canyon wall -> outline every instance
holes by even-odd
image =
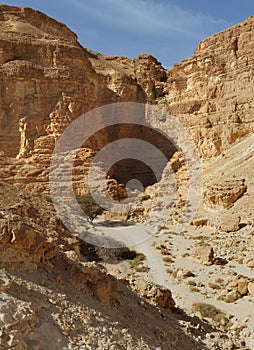
[[[254,89],[253,53],[254,49],[254,17],[252,16],[241,23],[208,38],[198,45],[193,56],[175,65],[173,69],[167,71],[167,81],[162,86],[165,96],[158,100],[158,105],[165,109],[170,113],[178,117],[191,133],[196,144],[202,156],[208,158],[219,154],[246,135],[253,131],[254,115],[254,103],[253,99]]]
[[[155,104],[160,108],[177,117],[190,133],[202,157],[209,158],[218,155],[245,136],[253,131],[254,89],[253,79],[254,21],[253,16],[237,25],[202,41],[197,47],[193,56],[177,64],[173,68],[166,70],[152,55],[140,54],[136,59],[104,56],[84,48],[79,43],[76,35],[64,25],[37,11],[1,5],[0,10],[0,79],[1,83],[0,106],[0,149],[4,152],[1,162],[5,180],[31,187],[31,183],[41,183],[36,189],[43,190],[42,183],[47,181],[47,169],[52,151],[56,141],[63,131],[74,119],[90,110],[110,103],[126,101]],[[112,133],[105,130],[88,146],[96,150],[112,141]],[[114,139],[130,137],[130,128],[119,128],[114,131]],[[144,139],[148,142],[156,141],[156,135],[147,134]],[[19,158],[15,163],[16,169],[10,163],[12,158]],[[156,126],[156,116],[150,121],[152,126]],[[133,138],[138,133],[133,127]],[[4,156],[10,157],[6,164]]]
[[[64,25],[34,10],[6,6],[2,5],[0,9],[0,74],[1,84],[0,117],[0,128],[1,132],[0,147],[8,156],[28,157],[32,154],[43,154],[52,152],[55,141],[69,123],[77,117],[94,108],[111,102],[124,101],[146,101],[145,94],[142,89],[135,81],[133,77],[126,76],[124,72],[109,68],[103,64],[104,73],[96,72],[89,59],[95,55],[80,46],[75,35]],[[109,80],[112,69],[114,77]]]

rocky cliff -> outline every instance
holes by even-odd
[[[223,331],[216,325],[211,326],[195,317],[189,316],[176,308],[170,290],[152,283],[135,282],[133,273],[131,282],[111,276],[102,264],[89,261],[88,247],[81,246],[77,238],[73,237],[61,223],[55,213],[53,206],[45,196],[33,196],[1,181],[0,186],[0,336],[0,349],[31,350],[92,350],[119,349],[142,350],[163,349],[161,350],[217,349],[221,341],[226,347],[232,336]],[[241,345],[236,335],[230,344],[236,349],[249,350]],[[119,268],[119,261],[114,260],[112,264]],[[206,331],[211,335],[211,342],[206,336]]]
[[[1,116],[0,121],[1,135],[0,148],[11,156],[27,157],[32,154],[41,154],[50,153],[58,136],[71,121],[91,109],[109,103],[120,101],[127,101],[144,102],[152,98],[152,80],[163,77],[164,71],[156,59],[148,55],[141,55],[139,59],[135,60],[120,58],[110,58],[101,56],[81,47],[75,34],[70,31],[66,26],[36,11],[27,8],[23,9],[1,5],[0,9],[1,45],[0,61],[1,69],[0,75],[1,79]]]
[[[2,349],[12,348],[17,350],[44,349],[105,349],[109,348],[150,349],[161,345],[162,350],[177,346],[178,338],[182,332],[180,327],[176,329],[176,318],[169,310],[175,307],[170,291],[164,291],[154,287],[153,293],[144,299],[132,292],[126,282],[109,275],[102,265],[87,261],[87,256],[80,255],[80,247],[77,240],[63,227],[55,215],[53,206],[44,198],[40,196],[31,196],[6,183],[0,183],[0,230],[1,234],[0,255],[0,329],[0,344]],[[155,304],[171,314],[166,322],[155,307],[148,303],[149,299]],[[183,335],[187,345],[192,341],[187,335]]]
[[[253,83],[254,17],[249,18],[243,22],[203,41],[197,47],[193,56],[177,64],[171,69],[165,70],[155,58],[147,54],[140,54],[135,60],[124,57],[107,57],[84,48],[77,42],[77,36],[64,25],[37,11],[2,5],[0,9],[0,75],[1,83],[0,106],[0,147],[1,179],[25,189],[36,192],[48,192],[49,161],[56,142],[66,127],[79,116],[94,108],[115,102],[130,101],[154,104],[176,117],[189,132],[201,155],[205,160],[221,154],[253,132]],[[132,124],[105,128],[92,137],[79,153],[73,173],[76,191],[80,194],[85,191],[84,176],[87,172],[94,153],[113,141],[123,138],[135,138],[147,141],[163,152],[169,161],[176,150],[174,145],[153,130],[159,122],[153,115],[149,121],[153,128],[140,127]],[[152,185],[156,180],[148,167],[138,161],[127,159],[112,166],[108,174],[124,185],[132,178],[140,179],[144,186]],[[213,180],[205,194],[205,198],[218,197],[213,191],[219,188]],[[180,202],[185,202],[186,185],[178,190]],[[181,185],[187,178],[185,172],[182,176]],[[168,134],[167,123],[164,123],[164,131]]]
[[[158,102],[160,106],[165,108],[174,115],[178,116],[184,125],[190,130],[202,156],[207,158],[221,153],[231,145],[253,131],[253,67],[254,17],[252,16],[242,22],[201,42],[197,47],[193,56],[177,64],[167,72],[167,81],[163,86],[164,97]]]
[[[24,179],[29,177],[29,182],[41,183],[47,181],[47,168],[52,150],[58,137],[69,123],[82,114],[96,107],[115,102],[126,101],[154,103],[178,118],[189,131],[203,158],[208,158],[219,154],[253,130],[253,43],[253,17],[229,29],[210,37],[199,44],[193,56],[177,64],[171,69],[165,70],[155,58],[146,54],[139,55],[138,59],[130,59],[123,57],[106,57],[81,47],[77,40],[77,36],[64,25],[37,11],[27,8],[23,9],[1,5],[0,10],[0,73],[1,85],[0,108],[0,149],[11,158],[17,157],[21,159],[16,174],[21,170],[21,183],[26,183]],[[100,135],[101,144],[89,144],[94,150],[112,141],[112,133],[105,131]],[[138,134],[134,126],[133,130],[119,129],[114,131],[115,137],[119,138]],[[157,136],[144,133],[144,139],[150,142]],[[20,183],[18,179],[9,181]],[[28,168],[32,162],[32,170]]]
[[[252,136],[244,137],[253,132],[253,81],[254,21],[253,17],[200,43],[193,56],[166,71],[153,56],[142,54],[135,59],[123,57],[106,57],[82,47],[77,40],[77,36],[64,25],[37,11],[0,5],[0,180],[0,272],[0,344],[3,349],[113,349],[246,349],[245,339],[252,337],[253,323],[249,325],[250,333],[246,333],[249,311],[253,302],[253,288],[253,202],[254,188],[252,172],[254,159]],[[48,196],[48,166],[56,142],[66,126],[82,114],[96,107],[120,101],[129,101],[153,104],[177,117],[190,133],[205,163],[203,178],[208,183],[199,215],[180,236],[176,234],[174,225],[160,228],[151,242],[146,242],[143,248],[148,258],[138,254],[132,262],[95,263],[94,248],[70,234],[60,221]],[[176,174],[176,183],[179,207],[174,206],[173,218],[176,222],[181,209],[184,205],[188,179],[183,156],[173,145],[152,129],[129,125],[101,130],[81,149],[74,163],[73,178],[76,192],[82,196],[84,177],[97,150],[120,138],[138,138],[153,144],[162,151],[169,161],[163,177],[169,177],[171,166]],[[126,185],[129,176],[141,171],[140,178],[146,187],[154,182],[147,168],[140,168],[140,163],[129,161],[112,167],[109,175]],[[152,209],[158,197],[156,185],[147,187],[133,220],[137,221]],[[190,251],[205,244],[213,246],[215,255],[208,267],[192,264]],[[187,306],[195,299],[215,303],[222,311],[203,304],[194,318]],[[124,186],[109,178],[109,189],[113,198],[119,196],[119,188],[126,195]],[[189,315],[176,308],[174,298],[188,310]],[[200,249],[202,259],[210,248]],[[154,127],[158,122],[154,116],[149,123]],[[82,223],[85,233],[89,232],[90,226]],[[209,317],[217,321],[211,326],[208,322]],[[169,187],[167,181],[163,189],[166,195]],[[103,265],[113,272],[115,276],[109,275]],[[229,278],[230,274],[239,278],[236,282]],[[224,303],[238,302],[232,308]],[[236,266],[227,263],[233,260],[237,261]],[[225,313],[231,314],[229,323]],[[155,285],[154,280],[164,286]],[[174,287],[173,299],[170,291]],[[102,249],[103,256],[108,253]]]

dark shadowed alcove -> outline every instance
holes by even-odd
[[[163,170],[169,160],[175,152],[177,150],[175,145],[160,131],[148,126],[133,124],[119,124],[107,127],[97,132],[91,137],[87,141],[84,146],[91,148],[97,152],[98,152],[104,147],[113,142],[125,139],[141,140],[146,141],[141,145],[146,153],[147,143],[152,145],[164,155],[164,157],[157,159],[153,159],[154,154],[145,154],[145,162],[139,159],[135,159],[135,150],[130,152],[132,156],[113,163],[109,169],[105,169],[110,177],[125,185],[132,179],[136,179],[142,183],[143,187],[146,187],[155,183],[161,179],[162,170],[160,174],[155,174],[150,163],[162,162],[162,164],[158,164],[157,169],[161,169]],[[121,152],[120,148],[115,151]],[[124,141],[122,146],[125,147]]]

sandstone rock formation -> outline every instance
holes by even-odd
[[[1,149],[11,156],[26,157],[34,153],[42,156],[51,152],[55,141],[67,125],[77,117],[94,108],[111,102],[126,101],[145,102],[151,94],[151,79],[162,79],[164,71],[156,59],[148,55],[141,55],[138,59],[133,61],[122,58],[107,58],[83,48],[79,45],[76,35],[69,30],[66,26],[36,11],[29,9],[21,9],[2,5],[1,10],[1,83],[3,87],[1,106]]]
[[[238,230],[239,230],[240,226],[240,217],[238,216],[234,216],[227,213],[223,215],[222,214],[220,228],[221,231],[230,232],[234,232]]]
[[[34,182],[34,186],[40,190],[40,183],[47,180],[47,168],[52,150],[57,139],[67,125],[78,116],[96,107],[114,102],[127,101],[157,103],[157,105],[178,118],[191,134],[202,156],[206,158],[217,155],[235,142],[252,131],[252,114],[253,76],[251,68],[253,55],[251,43],[253,39],[251,30],[254,18],[250,17],[246,21],[201,42],[195,52],[194,56],[176,65],[171,69],[165,70],[157,60],[150,55],[142,54],[136,60],[123,57],[106,57],[83,48],[78,43],[76,35],[65,26],[36,11],[2,5],[0,10],[1,16],[1,70],[0,74],[2,88],[1,101],[0,128],[1,132],[0,147],[8,156],[25,159],[27,175],[11,180],[22,184]],[[91,146],[95,149],[111,141],[111,136],[105,131],[100,135],[101,145],[97,144],[93,141]],[[118,138],[127,136],[126,132],[134,137],[137,133],[134,127],[132,131],[118,130]],[[151,135],[144,135],[146,141],[151,142]],[[29,171],[31,161],[35,168]],[[151,120],[152,125],[157,122]]]
[[[214,259],[214,251],[212,247],[208,246],[204,246],[197,249],[192,253],[192,257],[195,259],[201,260],[199,261],[205,265],[210,265],[213,263]]]
[[[190,255],[187,251],[178,259],[172,253],[174,240],[180,239],[176,245],[178,254],[181,246],[187,249],[186,243],[195,240],[195,265],[205,264],[205,269],[217,268],[215,262],[237,260],[245,274],[252,276],[254,265],[253,247],[248,243],[253,241],[253,197],[254,193],[253,170],[254,159],[253,138],[253,17],[200,43],[193,56],[166,70],[152,55],[142,54],[135,59],[123,57],[107,57],[84,48],[77,42],[77,36],[64,25],[37,11],[0,5],[0,181],[0,306],[1,320],[0,347],[19,349],[148,349],[205,349],[232,348],[245,349],[243,325],[235,325],[233,336],[189,316],[176,313],[174,297],[166,287],[145,283],[139,292],[125,281],[109,275],[103,266],[88,261],[87,246],[82,248],[80,241],[72,236],[57,217],[49,197],[49,164],[56,141],[67,126],[80,115],[94,108],[115,102],[130,101],[154,104],[176,117],[190,133],[204,162],[203,178],[206,183],[203,201],[197,216],[193,221],[194,236],[190,238],[189,226],[182,241],[173,231],[166,250],[167,269],[173,266],[178,270],[179,281],[189,278],[193,288],[204,288],[202,281],[196,282],[191,279],[202,277],[202,268],[188,270],[180,264]],[[96,152],[109,143],[120,138],[137,138],[152,143],[164,153],[169,161],[162,174],[163,179],[169,178],[172,167],[176,180],[176,203],[166,202],[172,209],[170,223],[177,223],[184,206],[188,205],[186,195],[189,177],[182,152],[153,129],[165,124],[165,120],[159,120],[154,116],[148,121],[152,128],[122,125],[102,130],[88,140],[79,151],[74,163],[73,174],[73,187],[77,195],[82,196],[87,190],[85,179],[91,162]],[[139,175],[146,188],[136,209],[123,218],[141,222],[158,202],[157,183],[147,167],[140,167],[140,162],[128,161],[111,167],[108,182],[108,192],[115,199],[127,197],[125,187],[130,175]],[[210,294],[231,302],[254,296],[253,278],[243,277],[224,288],[221,295],[216,294],[219,282],[209,289]],[[161,187],[166,197],[172,189],[167,181]],[[160,219],[155,215],[151,223],[162,229]],[[198,240],[207,242],[210,246],[196,249]],[[165,202],[159,201],[158,208],[161,216]],[[222,258],[213,258],[213,247]],[[206,340],[205,332],[212,335],[210,341]],[[165,248],[165,237],[158,245]],[[85,234],[90,226],[82,226]],[[228,337],[234,339],[222,343]],[[64,154],[62,168],[64,173]]]
[[[208,185],[204,193],[204,199],[207,205],[213,208],[221,207],[224,208],[230,208],[236,200],[240,198],[247,189],[244,179],[239,179],[237,180],[233,179],[231,180],[227,180],[224,182],[220,181],[220,183],[216,185]]]
[[[190,131],[203,157],[207,158],[221,153],[236,141],[253,131],[253,74],[252,70],[253,60],[253,16],[240,23],[201,42],[197,47],[193,56],[175,65],[173,69],[167,71],[168,78],[163,88],[166,96],[157,102],[162,107],[166,107],[169,112],[177,116]]]
[[[86,262],[86,256],[76,255],[74,238],[61,224],[55,215],[52,204],[42,196],[31,196],[6,183],[1,183],[1,224],[5,223],[0,238],[0,251],[1,255],[0,266],[0,346],[4,349],[36,349],[40,350],[51,349],[94,349],[103,350],[109,348],[116,349],[120,348],[138,350],[159,348],[164,349],[188,349],[193,346],[197,349],[202,349],[202,342],[197,338],[188,335],[183,326],[178,326],[180,316],[172,312],[174,301],[168,289],[150,284],[142,288],[142,299],[132,290],[127,282],[109,275],[104,267],[93,262]],[[190,325],[194,321],[185,318]]]
[[[171,291],[167,289],[160,286],[153,285],[148,283],[141,282],[139,283],[134,283],[134,287],[138,294],[148,301],[149,302],[160,308],[169,309],[174,309],[175,303],[172,297]]]

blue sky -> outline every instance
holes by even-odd
[[[119,55],[131,57],[135,57],[140,53],[151,53],[166,67],[170,67],[175,63],[192,55],[195,48],[199,41],[213,34],[237,23],[254,14],[254,0],[248,0],[215,0],[211,1],[207,0],[88,0],[64,0],[38,1],[34,0],[22,1],[4,1],[5,4],[37,9],[66,24],[77,34],[80,42],[83,46],[107,55]]]

